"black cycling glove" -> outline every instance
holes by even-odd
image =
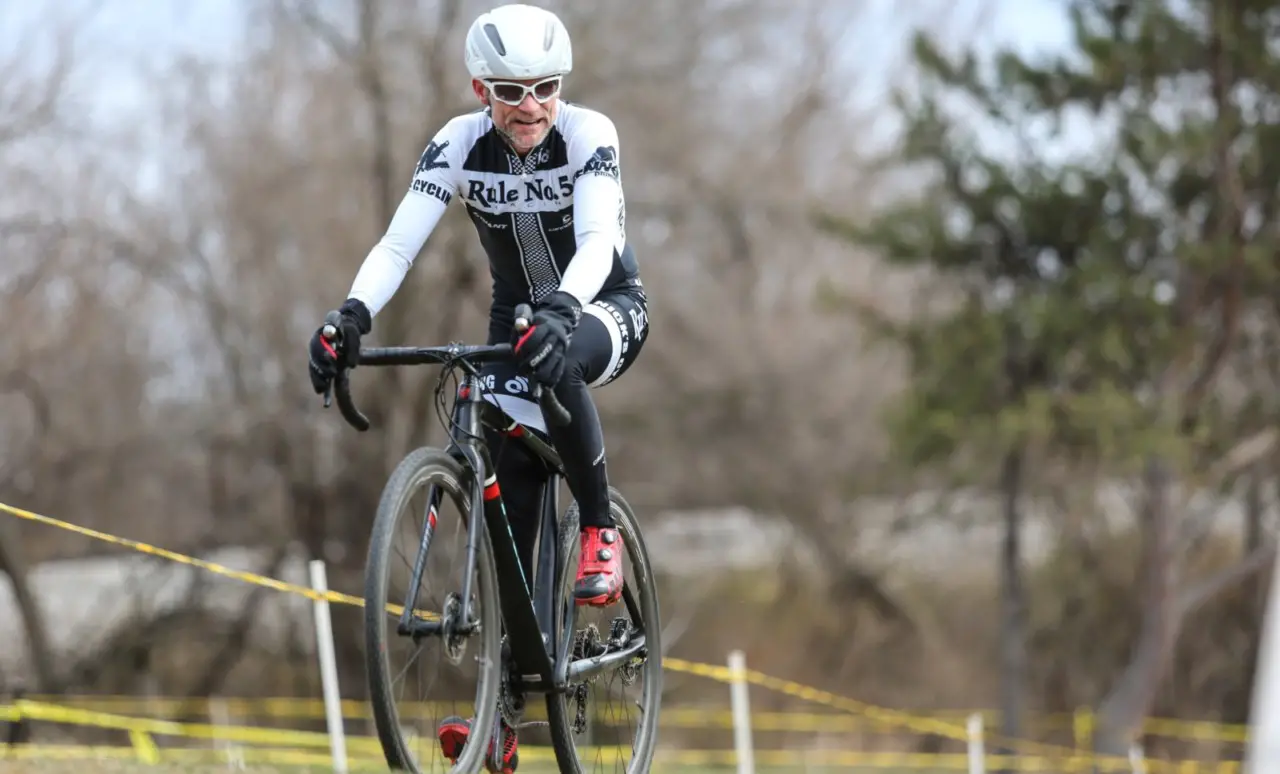
[[[567,292],[557,291],[551,294],[538,305],[529,328],[522,333],[513,333],[513,344],[517,365],[524,371],[532,374],[536,381],[547,386],[556,386],[563,376],[566,360],[566,354],[572,335],[581,317],[582,307],[576,298]]]
[[[347,299],[340,308],[341,322],[336,346],[322,336],[323,325],[317,328],[309,343],[309,370],[312,385],[316,393],[324,393],[336,375],[338,368],[338,359],[341,354],[343,367],[350,368],[357,366],[361,335],[371,332],[372,317],[364,303],[356,299]]]

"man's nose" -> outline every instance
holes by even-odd
[[[523,111],[531,113],[535,113],[539,110],[540,106],[532,93],[526,93],[518,108]]]

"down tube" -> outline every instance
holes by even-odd
[[[411,623],[421,587],[421,583],[430,544],[436,528],[438,508],[441,499],[442,489],[433,483],[429,488],[425,523],[424,524],[419,549],[412,569],[409,590],[398,625],[398,630],[401,635],[409,634],[412,628]]]
[[[497,478],[495,465],[488,448],[483,441],[485,429],[481,420],[482,413],[488,404],[482,396],[478,377],[468,376],[459,390],[459,400],[455,407],[454,427],[461,430],[463,437],[458,443],[462,446],[461,453],[473,461],[471,465],[482,481],[483,515],[488,528],[503,597],[517,585],[522,589],[525,602],[530,603],[529,577],[521,563]]]

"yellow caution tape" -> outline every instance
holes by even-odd
[[[1239,724],[1166,718],[1148,718],[1144,721],[1143,734],[1151,736],[1189,741],[1204,741],[1243,744],[1248,741],[1248,725]],[[1050,714],[1031,719],[1031,727],[1043,730],[1069,728],[1078,723],[1077,734],[1088,731],[1092,724],[1092,710],[1082,707],[1073,714]],[[929,717],[953,718],[961,722],[971,714],[981,714],[987,726],[996,726],[999,720],[999,713],[985,709],[953,710],[927,713]]]
[[[134,749],[140,762],[152,765],[160,763],[158,748],[150,735],[137,729],[129,731],[129,736]]]
[[[200,568],[216,574],[284,592],[300,595],[315,600],[325,600],[335,603],[363,606],[363,599],[332,591],[322,594],[311,588],[266,577],[253,573],[231,569],[220,564],[190,557],[145,543],[119,537],[0,503],[0,510],[20,518],[55,527],[104,542],[132,549],[138,552],[159,557],[183,564]]]
[[[195,716],[209,716],[214,705],[219,702],[229,716],[238,719],[319,720],[326,719],[324,702],[320,699],[296,697],[228,698],[91,695],[79,696],[27,695],[30,701],[58,704],[64,707],[164,719]],[[348,699],[340,701],[340,710],[343,717],[351,719],[372,719],[372,712],[366,702]],[[451,703],[424,703],[399,705],[398,710],[402,717],[420,710],[425,713],[441,707],[453,707]],[[437,712],[422,717],[436,717]],[[5,710],[0,708],[0,720]]]
[[[96,696],[46,696],[32,695],[30,701],[57,705],[68,708],[164,719],[208,713],[207,700],[166,697]],[[760,711],[750,715],[752,730],[759,733],[789,732],[840,733],[873,730],[885,724],[861,716],[840,712],[816,713],[812,712]],[[324,703],[319,699],[285,697],[256,699],[248,698],[220,699],[229,716],[238,721],[250,719],[294,720],[322,720],[326,718]],[[659,723],[664,728],[731,730],[734,724],[732,711],[713,707],[664,707]],[[403,720],[440,718],[452,712],[455,705],[448,702],[415,702],[396,706],[399,715]],[[350,720],[370,720],[373,714],[366,702],[343,700],[341,704],[342,718]],[[532,721],[546,720],[545,708],[535,703],[526,709],[524,717]],[[602,713],[594,719],[596,723],[607,725],[624,720]],[[9,710],[17,717],[17,711],[0,706],[0,721]]]
[[[254,573],[232,569],[220,564],[191,557],[138,541],[127,539],[0,503],[0,510],[16,517],[55,527],[104,542],[128,548],[138,552],[159,557],[183,564],[200,568],[215,574],[283,592],[303,596],[315,601],[325,600],[333,603],[364,607],[363,598],[334,591],[320,592],[308,587],[279,580]],[[387,609],[390,614],[398,616],[403,612],[403,606],[388,604]],[[439,617],[434,612],[414,611],[425,618],[432,619]]]
[[[20,745],[6,746],[0,743],[0,759],[64,761],[79,760],[128,760],[137,758],[137,752],[130,747],[58,745]],[[233,754],[236,759],[248,764],[275,765],[317,766],[329,767],[333,760],[327,751],[323,752],[282,748],[245,748],[236,750]],[[182,764],[209,764],[226,763],[228,756],[227,752],[205,748],[159,748],[157,763]],[[348,755],[348,761],[356,767],[386,771],[386,761],[380,754],[376,757],[365,755]]]
[[[967,772],[970,764],[966,754],[931,754],[810,749],[806,750],[755,750],[753,756],[758,765],[764,767],[823,767],[898,772],[902,771]],[[136,758],[136,752],[128,747],[48,745],[0,745],[0,759],[31,760],[126,760]],[[246,748],[234,752],[236,759],[248,764],[270,765],[329,766],[332,758],[325,752],[279,748]],[[987,770],[1013,769],[1022,772],[1061,772],[1066,765],[1082,771],[1093,762],[1086,758],[1058,759],[988,755],[983,759]],[[657,751],[656,761],[672,766],[733,766],[737,759],[733,750],[693,750],[668,748]],[[1193,761],[1147,761],[1147,770],[1153,773],[1239,774],[1241,765],[1233,760],[1209,764]],[[158,750],[156,763],[205,764],[226,762],[227,752],[205,748],[171,748]],[[380,754],[348,754],[347,763],[354,770],[385,770],[385,761]],[[553,749],[542,746],[520,746],[521,761],[544,763],[555,762]],[[598,753],[605,761],[627,756],[630,751],[624,748],[579,748],[579,754],[594,759]],[[1117,761],[1098,765],[1096,771],[1107,774],[1131,774],[1132,763]]]
[[[892,726],[964,742],[969,739],[966,727],[929,717],[922,717],[861,702],[810,686],[770,676],[755,670],[746,669],[742,677],[749,683],[814,703],[828,706]],[[1007,740],[990,734],[985,737],[988,744],[1031,754],[1058,758],[1075,754],[1071,748],[1021,740]],[[663,660],[664,669],[692,674],[726,682],[732,681],[733,675],[729,668],[687,661],[668,657]]]
[[[1247,726],[1235,724],[1222,724],[1203,721],[1185,721],[1166,719],[1149,719],[1144,726],[1144,730],[1148,735],[1187,740],[1221,742],[1243,744],[1247,742],[1249,735]]]
[[[140,733],[274,746],[327,748],[329,743],[328,733],[297,730],[179,723],[172,721],[132,717],[72,708],[20,699],[15,705],[24,718],[56,723],[126,731],[132,734]],[[355,750],[381,751],[377,738],[356,736],[347,738],[348,748]]]

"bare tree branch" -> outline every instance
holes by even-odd
[[[9,61],[0,61],[0,117],[0,147],[52,128],[60,119],[67,93],[67,85],[75,66],[74,39],[67,30],[62,30],[54,49],[54,58],[47,71],[34,78],[25,78],[23,71],[34,58],[31,48],[40,42],[40,35],[19,35],[20,47]]]
[[[1236,563],[1183,590],[1178,598],[1177,607],[1180,615],[1186,616],[1191,614],[1218,595],[1228,590],[1274,563],[1276,552],[1276,545],[1266,545],[1258,548]]]
[[[283,10],[294,15],[328,47],[329,51],[342,61],[350,63],[356,61],[358,44],[351,41],[336,27],[320,15],[318,8],[315,4],[303,1],[295,5],[285,0],[278,0]]]

